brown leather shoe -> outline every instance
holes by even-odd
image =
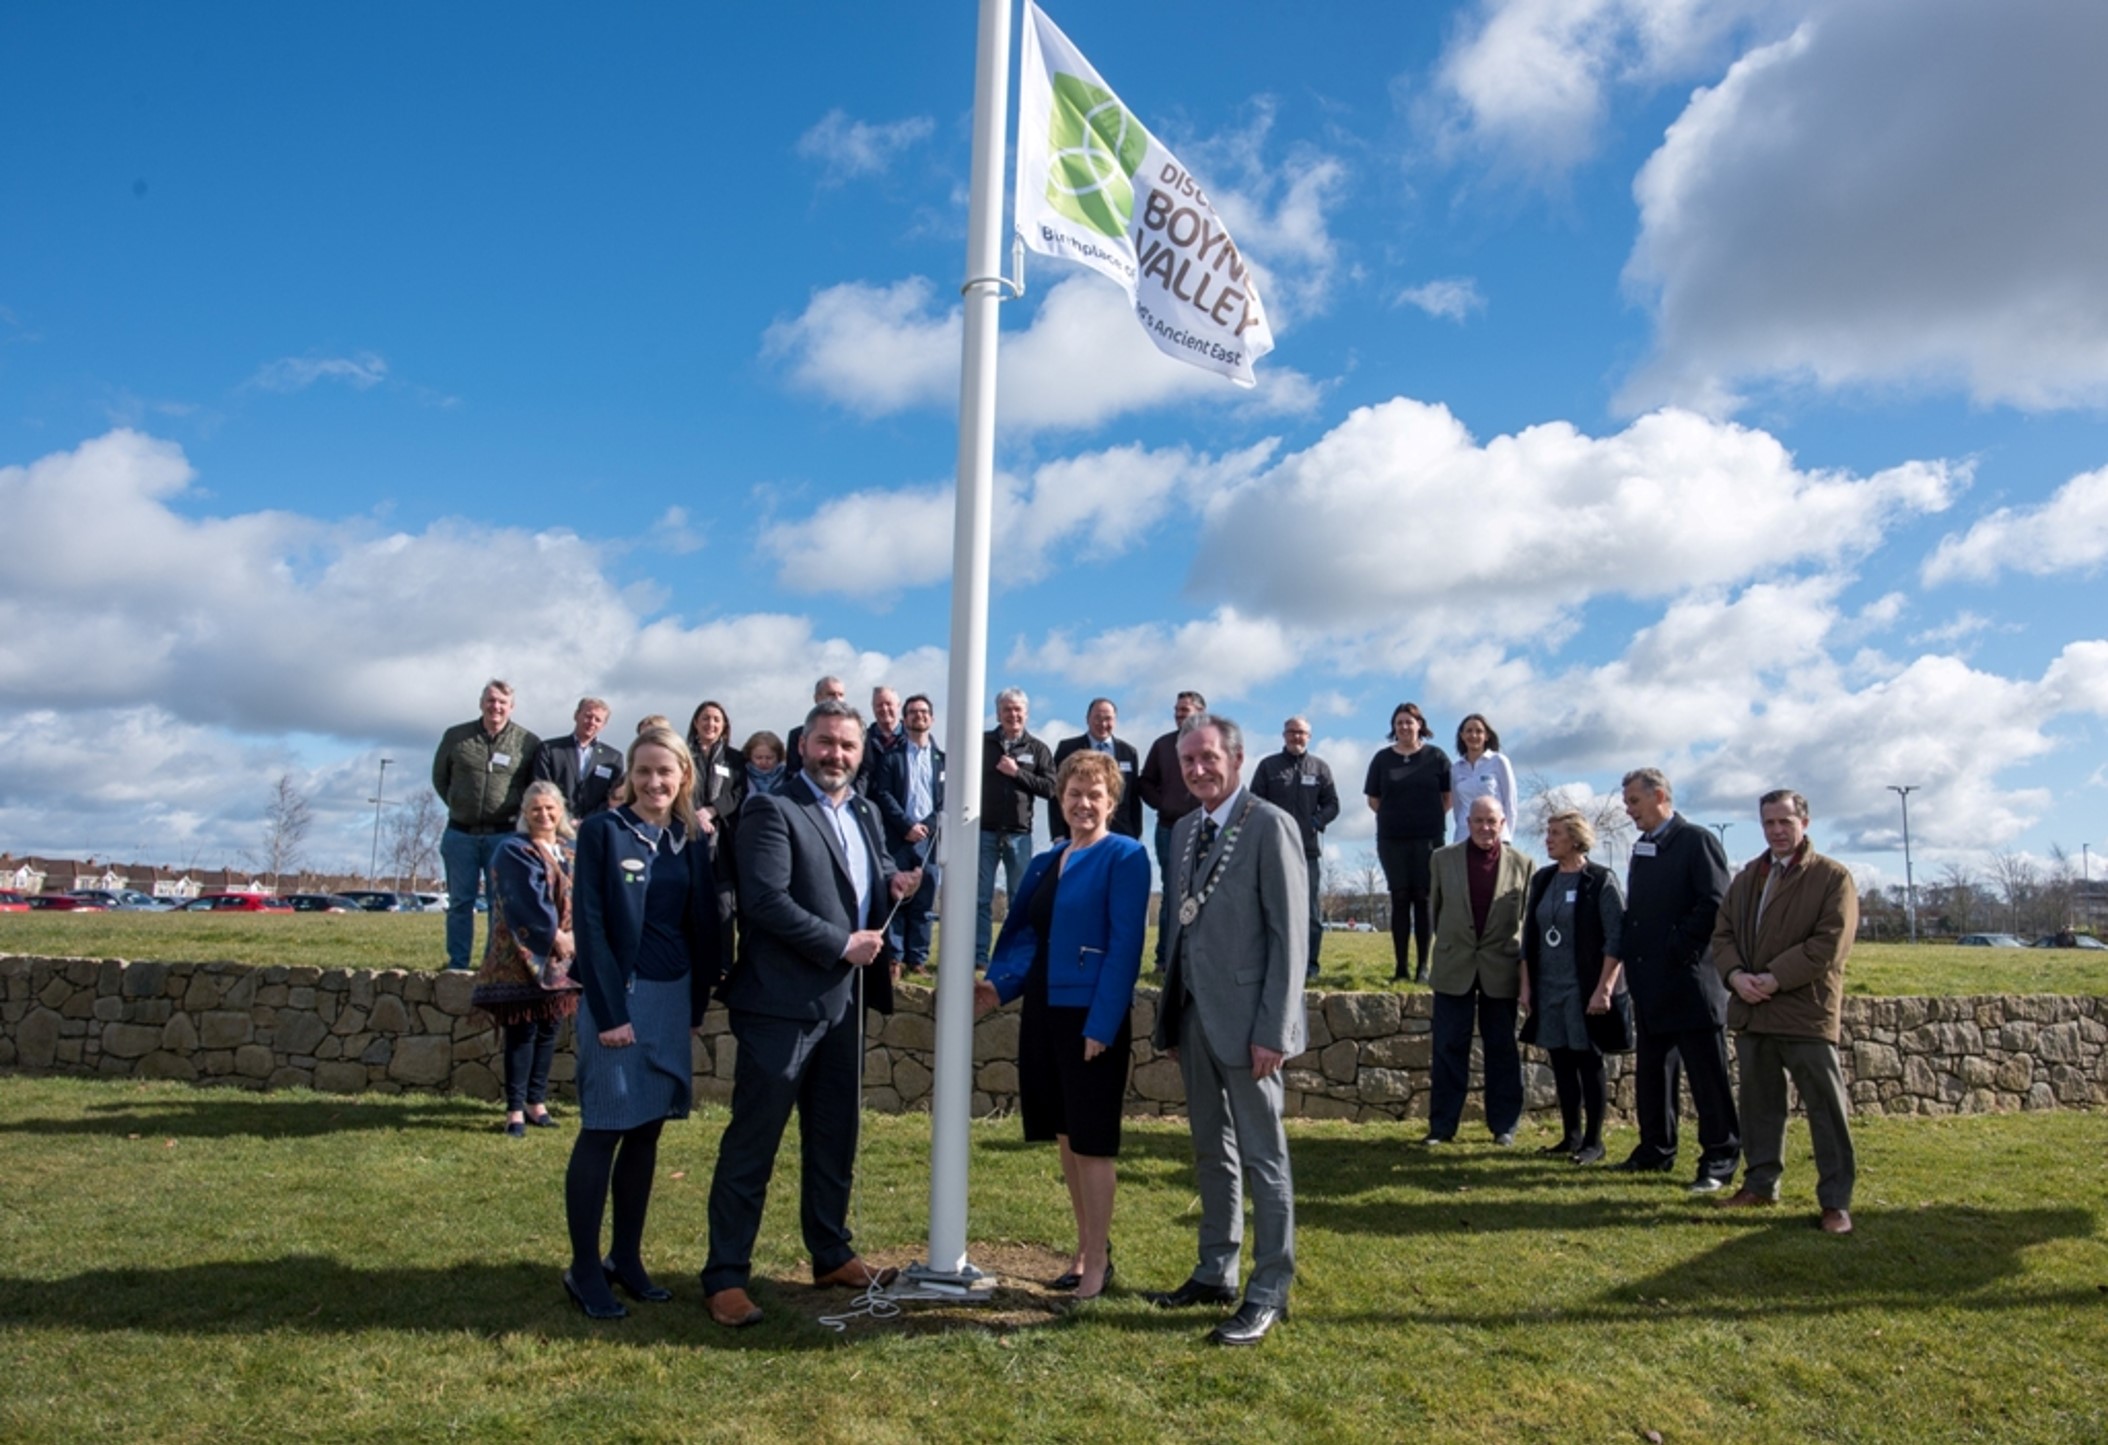
[[[882,1287],[890,1284],[900,1275],[896,1267],[873,1267],[858,1257],[853,1258],[824,1275],[815,1274],[815,1287],[834,1287],[867,1288],[875,1284]]]
[[[1839,1236],[1852,1234],[1854,1227],[1849,1212],[1842,1209],[1823,1209],[1818,1227],[1825,1233]]]
[[[744,1288],[732,1287],[707,1295],[706,1304],[713,1321],[721,1326],[736,1329],[758,1324],[764,1316]]]
[[[1762,1194],[1745,1187],[1726,1197],[1716,1201],[1716,1207],[1727,1208],[1762,1207],[1777,1205],[1778,1201],[1775,1197]]]

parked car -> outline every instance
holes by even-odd
[[[261,894],[229,892],[203,895],[183,905],[183,911],[222,913],[257,912],[292,912],[290,904],[277,898]]]
[[[31,909],[26,895],[10,890],[0,890],[0,912],[25,912]]]
[[[352,913],[364,911],[362,903],[347,896],[331,894],[299,893],[287,896],[284,900],[296,912]]]
[[[2066,931],[2040,937],[2030,946],[2036,948],[2067,948],[2094,951],[2108,951],[2108,945],[2091,935]]]
[[[28,908],[37,911],[83,912],[107,911],[101,904],[65,894],[41,894],[27,895]]]
[[[169,911],[172,906],[170,902],[134,889],[74,889],[68,895],[113,911]]]
[[[443,893],[419,892],[413,895],[419,902],[423,910],[429,912],[445,912],[447,907],[447,896]]]
[[[364,911],[383,912],[412,912],[423,911],[417,894],[384,890],[370,890],[354,889],[344,891],[340,896],[354,900]]]
[[[2027,946],[2023,940],[2013,935],[2005,933],[1972,933],[1961,936],[1957,941],[1958,946],[2001,948],[2022,948]]]

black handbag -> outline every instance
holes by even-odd
[[[1635,1025],[1630,995],[1622,986],[1614,992],[1608,1011],[1601,1013],[1584,1013],[1586,1030],[1591,1041],[1599,1051],[1605,1054],[1631,1053],[1635,1047]]]

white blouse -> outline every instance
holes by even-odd
[[[1452,761],[1452,803],[1456,838],[1468,838],[1468,815],[1473,802],[1480,796],[1492,796],[1502,807],[1505,819],[1502,835],[1503,841],[1511,841],[1517,817],[1516,783],[1512,766],[1501,753],[1488,749],[1475,763],[1466,761],[1460,753]]]

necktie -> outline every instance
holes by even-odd
[[[1220,830],[1216,821],[1210,816],[1205,816],[1201,827],[1200,846],[1201,853],[1204,858],[1213,849]]]

